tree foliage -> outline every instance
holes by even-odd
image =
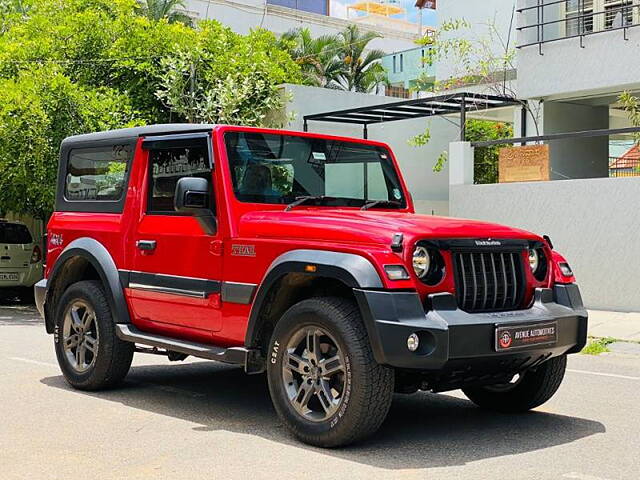
[[[152,20],[158,21],[164,19],[171,23],[179,22],[188,25],[192,25],[192,19],[182,11],[180,9],[185,7],[185,0],[139,0],[141,13]]]
[[[138,123],[126,97],[115,90],[105,87],[94,89],[82,87],[72,82],[55,66],[35,66],[21,71],[15,78],[0,79],[0,173],[0,203],[2,210],[30,214],[37,218],[45,219],[51,211],[54,199],[56,172],[56,161],[61,141],[67,136],[93,130],[102,130],[124,126],[130,126]]]
[[[329,88],[368,93],[378,89],[380,85],[388,83],[387,73],[380,62],[385,53],[380,50],[367,48],[372,40],[382,37],[376,33],[368,31],[362,32],[357,25],[349,25],[337,35],[325,35],[314,39],[307,28],[290,31],[283,36],[284,45],[289,48],[290,54],[301,67],[305,82],[311,85]]]
[[[57,159],[60,141],[68,135],[138,124],[189,120],[234,123],[271,124],[270,109],[282,107],[284,100],[276,86],[283,82],[300,82],[300,69],[271,33],[259,29],[246,36],[239,35],[213,21],[204,21],[192,28],[172,16],[183,2],[158,0],[139,3],[134,0],[0,0],[0,209],[45,218],[53,207]]]

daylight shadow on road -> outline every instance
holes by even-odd
[[[444,395],[426,394],[396,395],[387,420],[377,434],[366,442],[342,449],[324,450],[304,446],[291,437],[277,417],[270,400],[265,375],[246,376],[241,369],[212,362],[200,362],[165,366],[161,365],[133,367],[124,384],[116,390],[89,393],[76,391],[77,395],[87,395],[120,403],[126,406],[173,417],[199,424],[194,430],[203,432],[224,430],[259,436],[271,441],[313,450],[332,456],[381,468],[398,469],[454,466],[484,459],[533,451],[568,443],[606,431],[601,423],[591,420],[540,412],[517,415],[497,414],[483,411],[468,401]],[[52,387],[70,389],[61,376],[43,378],[42,383]]]

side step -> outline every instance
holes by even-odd
[[[211,345],[166,337],[142,331],[130,324],[116,324],[116,333],[119,338],[126,341],[148,346],[160,348],[170,351],[178,352],[196,357],[232,364],[243,365],[248,374],[262,373],[265,369],[264,361],[261,356],[259,350],[240,347],[223,348]]]

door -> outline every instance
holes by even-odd
[[[221,256],[220,231],[207,233],[195,217],[175,212],[174,205],[176,185],[179,179],[185,177],[204,177],[211,185],[208,206],[215,216],[213,169],[211,156],[210,137],[205,134],[189,134],[144,139],[143,148],[148,153],[146,175],[143,188],[145,199],[142,203],[139,221],[132,236],[133,268],[129,274],[127,290],[135,321],[143,325],[165,326],[171,331],[176,331],[175,327],[183,328],[185,334],[192,336],[221,330],[220,292],[221,280]]]

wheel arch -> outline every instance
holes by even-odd
[[[360,255],[331,251],[302,249],[287,252],[276,258],[269,267],[257,292],[250,313],[244,344],[249,348],[256,348],[261,346],[280,316],[292,305],[305,298],[322,295],[347,296],[354,299],[353,288],[365,289],[369,288],[376,289],[383,288],[382,280],[371,262]]]
[[[115,323],[130,323],[130,317],[116,265],[105,246],[96,240],[88,237],[82,237],[71,242],[57,258],[47,282],[47,288],[45,296],[45,325],[48,333],[54,333],[54,319],[57,302],[68,286],[80,280],[95,279],[102,283]]]

